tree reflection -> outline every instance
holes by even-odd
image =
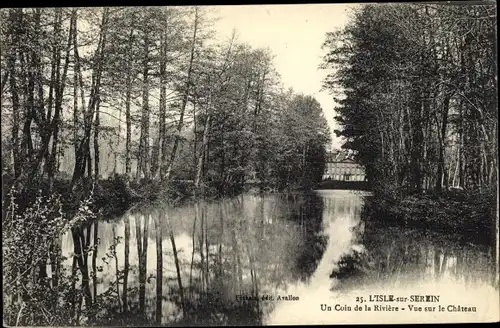
[[[243,299],[265,295],[279,295],[285,293],[287,287],[309,279],[315,271],[324,272],[318,266],[329,243],[342,248],[346,242],[353,250],[342,258],[330,276],[343,282],[337,286],[344,289],[354,288],[365,281],[400,283],[409,275],[422,279],[439,279],[451,275],[468,283],[494,273],[490,266],[493,257],[483,250],[432,235],[419,235],[414,232],[374,226],[362,220],[351,231],[355,239],[343,238],[347,223],[350,228],[360,217],[362,201],[358,197],[347,196],[341,193],[328,196],[294,193],[296,194],[247,195],[211,202],[202,200],[178,209],[172,208],[140,209],[140,215],[128,215],[118,222],[83,225],[72,230],[73,274],[82,278],[80,287],[74,282],[72,288],[75,292],[73,302],[74,323],[79,324],[83,316],[92,312],[81,310],[81,305],[86,310],[93,306],[100,311],[88,323],[115,325],[165,324],[174,325],[261,325],[263,317],[272,311],[275,303]],[[95,273],[102,271],[97,250],[99,232],[106,242],[114,241],[109,247],[113,260],[98,277]],[[156,280],[156,290],[147,287],[148,275]],[[480,275],[472,273],[471,267],[485,268]],[[152,242],[148,243],[149,229],[153,229]],[[148,265],[148,245],[153,254]],[[87,258],[92,258],[92,269],[88,268]],[[105,291],[98,295],[101,280]],[[120,245],[120,234],[124,234],[124,245]],[[361,244],[365,247],[355,248],[355,244]],[[131,288],[138,280],[138,288]],[[107,249],[98,252],[109,254]],[[139,263],[137,272],[134,263]]]
[[[162,231],[162,227],[160,223],[160,213],[154,216],[155,220],[156,244],[156,267],[157,265],[156,272],[156,324],[161,324],[162,316],[162,309],[163,289],[162,291],[163,283],[163,262],[162,239],[163,238]]]
[[[71,233],[73,246],[73,258],[71,271],[72,275],[71,292],[72,298],[70,302],[73,315],[72,320],[75,324],[79,324],[82,313],[82,306],[84,301],[85,308],[84,308],[89,320],[93,320],[96,308],[94,307],[97,293],[97,281],[96,277],[97,267],[96,263],[98,240],[98,223],[94,219],[93,221],[76,226],[71,229]],[[61,264],[56,262],[52,266],[54,274],[57,277]],[[92,253],[91,271],[89,273],[88,261],[90,253]],[[78,275],[81,275],[81,284],[80,289],[77,289],[76,282],[80,279]],[[92,293],[90,287],[91,277],[92,279]],[[53,283],[57,284],[57,281]]]
[[[176,271],[177,276],[178,290],[180,297],[180,303],[182,311],[184,318],[186,315],[186,309],[184,291],[182,280],[180,263],[175,240],[174,233],[170,219],[167,213],[163,211],[164,215],[164,219],[167,223],[169,235],[170,240],[174,258]]]
[[[286,195],[268,197],[256,196],[238,197],[211,204],[201,202],[194,205],[194,214],[192,228],[189,234],[192,241],[189,266],[190,296],[186,300],[186,315],[180,324],[236,324],[261,324],[264,304],[259,301],[236,299],[237,294],[248,298],[271,294],[289,281],[305,277],[313,272],[324,250],[326,239],[320,236],[322,217],[322,199],[314,195],[296,195],[290,198]],[[171,292],[179,293],[180,289]]]
[[[85,300],[85,308],[90,309],[92,305],[92,297],[90,291],[89,279],[88,264],[88,258],[87,254],[89,249],[90,239],[91,224],[87,224],[86,228],[82,225],[77,227],[72,228],[72,233],[74,250],[73,251],[73,274],[75,277],[78,268],[82,276],[81,290],[83,291],[83,296]],[[81,301],[78,301],[79,305],[76,311],[76,322],[79,321]],[[71,286],[75,291],[74,296],[76,293],[75,285]],[[75,301],[73,303],[75,306]]]
[[[142,216],[143,220],[140,220],[137,215],[135,218],[137,251],[139,262],[139,310],[141,315],[145,315],[146,282],[147,262],[148,237],[149,231],[149,222],[150,214],[148,213]]]
[[[128,312],[128,279],[130,267],[129,263],[130,245],[130,216],[126,215],[124,219],[124,234],[125,238],[124,243],[125,243],[124,248],[124,259],[123,282],[122,301],[123,307],[123,311],[124,313]]]
[[[437,233],[424,233],[418,230],[408,230],[402,231],[398,228],[390,227],[382,227],[368,223],[364,232],[359,241],[364,244],[365,252],[354,252],[342,258],[337,269],[333,271],[331,277],[342,280],[339,288],[348,289],[361,280],[365,282],[376,282],[382,284],[397,284],[402,281],[414,280],[437,281],[446,277],[462,281],[467,285],[474,283],[491,281],[491,269],[494,264],[491,257],[487,256],[486,249],[480,246],[462,245],[455,240],[453,236],[447,236]]]
[[[305,195],[298,195],[288,196],[289,208],[293,209],[289,212],[289,219],[294,222],[300,223],[302,240],[302,244],[297,249],[298,255],[296,259],[296,277],[302,280],[306,279],[315,271],[318,264],[321,259],[326,247],[327,241],[327,237],[321,234],[323,227],[323,216],[327,217],[337,214],[329,212],[330,208],[326,208],[327,212],[324,213],[325,209],[323,199],[315,193],[309,193]]]

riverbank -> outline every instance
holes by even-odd
[[[208,200],[215,200],[225,197],[231,197],[244,193],[267,194],[277,191],[262,184],[250,183],[234,186],[227,188],[222,192],[214,185],[206,185],[196,188],[192,180],[173,180],[166,182],[151,180],[150,181],[129,179],[124,175],[116,175],[107,179],[101,179],[97,181],[84,177],[78,185],[71,188],[71,180],[66,178],[55,179],[51,190],[49,186],[49,182],[45,179],[39,182],[33,183],[33,187],[27,189],[23,195],[18,194],[17,197],[24,197],[16,201],[24,207],[29,207],[38,196],[61,195],[62,211],[70,217],[77,211],[82,201],[91,197],[92,200],[89,205],[92,212],[96,214],[97,218],[106,220],[115,218],[120,216],[130,209],[139,210],[145,207],[168,204],[174,205],[187,204],[201,198]],[[4,205],[8,204],[8,195],[14,180],[11,175],[3,175],[3,197]],[[306,192],[313,189],[295,186],[290,186],[288,192]]]
[[[496,214],[496,193],[491,190],[466,191],[460,190],[445,192],[438,194],[405,195],[392,190],[387,189],[374,192],[373,196],[367,197],[363,211],[363,216],[368,224],[378,227],[384,227],[399,226],[410,229],[417,229],[424,232],[440,233],[444,235],[454,235],[463,243],[471,243],[479,245],[494,245],[496,238],[495,224]]]
[[[327,180],[323,180],[325,181],[321,181],[316,184],[316,189],[321,190],[333,189],[352,190],[360,190],[367,191],[371,189],[369,183],[366,181],[347,181]]]
[[[99,218],[109,219],[121,215],[134,206],[155,202],[170,202],[179,201],[190,197],[194,194],[188,183],[172,181],[168,184],[152,181],[147,183],[141,182],[130,181],[124,176],[118,175],[112,178],[95,181],[91,179],[83,178],[78,185],[71,188],[71,181],[68,179],[54,179],[52,190],[49,187],[49,183],[46,179],[36,183],[32,183],[33,187],[28,188],[21,194],[17,194],[17,203],[24,207],[28,207],[38,196],[60,195],[61,199],[62,211],[70,216],[78,209],[80,202],[91,197],[90,207],[93,213],[97,214]],[[8,200],[7,197],[12,187],[13,181],[13,177],[5,174],[2,178],[4,187],[3,192],[3,201],[5,206]]]

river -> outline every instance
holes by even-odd
[[[112,318],[120,318],[130,325],[135,323],[131,320],[141,312],[149,320],[163,323],[224,325],[229,324],[295,324],[399,322],[457,322],[498,320],[498,292],[492,283],[495,272],[491,250],[471,244],[462,244],[452,238],[397,228],[375,228],[361,219],[363,199],[370,194],[356,191],[326,190],[307,194],[275,194],[262,196],[249,194],[213,202],[201,202],[170,208],[157,206],[130,211],[120,218],[106,222],[101,221],[82,230],[90,247],[96,242],[96,253],[90,252],[88,266],[90,292],[106,300],[102,316],[104,324],[114,322]],[[65,234],[62,239],[63,254],[68,257],[66,266],[71,267],[74,246],[72,234]],[[411,302],[411,295],[436,295],[440,302]],[[374,302],[375,295],[391,295],[408,299],[400,302]],[[456,312],[454,307],[471,309],[475,306],[476,312]]]

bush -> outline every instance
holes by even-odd
[[[62,212],[62,204],[59,195],[43,196],[39,194],[32,204],[20,211],[17,198],[18,194],[16,190],[9,192],[10,202],[4,218],[2,236],[3,255],[4,303],[4,322],[10,325],[65,325],[69,324],[73,315],[69,300],[73,299],[77,292],[70,287],[75,279],[60,264],[64,259],[61,255],[57,239],[75,225],[93,218],[93,214],[90,209],[90,198],[82,202],[75,216],[69,218]],[[47,275],[47,264],[49,260],[53,268],[59,267],[59,274]]]
[[[95,210],[100,212],[102,217],[111,217],[121,215],[128,209],[133,202],[141,198],[139,195],[135,195],[129,185],[128,178],[126,175],[115,175],[114,177],[106,180],[101,180],[96,184],[95,197]]]
[[[495,214],[496,194],[494,190],[455,191],[441,194],[420,194],[406,195],[401,190],[387,189],[376,192],[373,197],[368,197],[364,207],[364,215],[369,221],[387,225],[398,225],[410,228],[422,228],[444,233],[460,235],[464,241],[480,244],[491,244],[495,239]]]

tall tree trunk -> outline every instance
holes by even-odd
[[[74,65],[75,65],[73,77],[73,124],[74,152],[76,156],[76,154],[78,150],[78,140],[79,120],[78,97],[78,76],[76,72],[77,64],[76,60],[73,61],[75,61]],[[84,106],[81,110],[85,110]],[[76,52],[76,46],[75,48],[74,52],[75,50]],[[76,57],[75,54],[74,57]]]
[[[82,138],[79,142],[78,150],[75,156],[75,165],[71,185],[72,188],[84,175],[85,171],[85,166],[87,163],[89,176],[92,172],[92,169],[90,161],[90,145],[91,131],[94,117],[100,98],[100,90],[102,73],[104,68],[104,50],[106,43],[108,22],[109,20],[109,8],[105,8],[102,15],[101,26],[98,44],[94,58],[92,77],[92,84],[89,103],[84,116],[84,134]],[[74,55],[78,57],[76,50]]]
[[[14,175],[17,179],[21,174],[21,170],[19,154],[19,121],[20,105],[17,82],[17,76],[15,68],[16,64],[16,47],[19,43],[19,38],[18,27],[20,18],[19,17],[19,12],[22,13],[22,9],[10,9],[9,15],[9,19],[11,23],[10,27],[11,41],[11,45],[16,45],[11,48],[7,58],[7,66],[10,74],[9,83],[13,114],[11,138],[13,157]]]
[[[59,135],[59,131],[62,123],[61,118],[62,106],[69,63],[70,52],[74,34],[77,33],[77,14],[76,9],[74,9],[71,16],[70,27],[65,57],[65,61],[62,74],[59,79],[60,71],[56,71],[57,87],[55,91],[55,102],[52,145],[51,155],[49,158],[50,165],[49,166],[48,176],[50,187],[52,190],[53,183],[53,179],[57,169],[57,163],[56,159],[58,151]]]
[[[201,154],[198,159],[197,170],[195,181],[195,189],[197,189],[200,187],[200,183],[202,178],[202,172],[204,161],[206,150],[208,143],[208,136],[210,129],[210,124],[211,116],[209,113],[206,120],[203,137],[203,141],[201,147]]]
[[[144,36],[143,71],[142,107],[141,132],[140,138],[141,138],[139,155],[141,158],[141,166],[139,167],[144,174],[145,179],[148,180],[150,179],[149,141],[149,122],[150,118],[149,99],[149,48],[150,38],[149,31],[145,31]]]
[[[96,103],[95,119],[94,124],[94,177],[97,182],[100,179],[99,160],[100,155],[99,150],[99,140],[100,118],[99,112],[100,106],[100,100],[98,99]]]
[[[197,147],[198,139],[197,126],[196,107],[196,97],[193,102],[193,126],[194,124],[193,131],[194,131],[193,136],[193,165],[195,172],[195,177],[194,177],[196,180],[197,168],[197,161],[198,163],[197,156]],[[196,189],[195,191],[195,196],[196,194]]]
[[[161,82],[160,87],[159,120],[159,127],[158,144],[160,156],[159,160],[159,164],[157,170],[156,175],[160,180],[164,180],[166,165],[167,142],[166,127],[166,100],[166,86],[167,78],[166,74],[167,54],[167,32],[161,34],[160,43],[160,76]]]
[[[224,195],[225,191],[225,154],[224,133],[224,122],[223,122],[220,127],[220,136],[221,140],[220,151],[220,157],[221,161],[220,170],[220,180],[219,191],[220,195]]]
[[[27,57],[26,59],[29,63],[27,69],[27,87],[25,93],[26,100],[24,103],[25,110],[24,111],[24,123],[22,136],[23,134],[21,145],[21,156],[24,161],[30,162],[33,154],[33,146],[31,128],[32,122],[36,114],[35,105],[35,75],[37,70],[36,63],[37,52],[34,49],[26,53]],[[37,18],[35,18],[36,22],[35,30],[39,30],[40,26],[40,15],[38,10]],[[21,62],[24,62],[24,57],[21,52]],[[34,47],[38,46],[35,41]]]
[[[177,127],[176,135],[174,141],[173,147],[169,161],[167,165],[165,176],[166,180],[169,180],[170,178],[173,165],[176,156],[181,133],[183,125],[184,113],[186,108],[190,93],[191,83],[192,85],[191,78],[194,58],[199,21],[198,11],[198,7],[195,7],[195,18],[194,22],[193,35],[191,45],[191,50],[188,68],[186,81],[185,88],[180,111],[180,115]]]
[[[411,160],[411,190],[415,192],[420,193],[422,189],[422,176],[421,165],[423,142],[423,135],[421,114],[422,108],[422,101],[419,96],[415,100],[413,115],[413,132],[412,139]]]
[[[448,120],[449,105],[451,96],[447,96],[444,100],[443,105],[441,121],[441,127],[439,139],[439,155],[437,176],[436,183],[436,189],[439,193],[442,189],[443,183],[444,181],[445,188],[448,189],[447,182],[448,179],[445,168],[445,156],[444,156],[446,145],[446,136]]]
[[[126,84],[125,107],[126,123],[126,127],[125,164],[125,172],[128,177],[131,178],[131,129],[132,125],[130,108],[131,104],[132,88],[132,76],[133,54],[132,50],[134,37],[134,29],[131,27],[128,40],[128,54],[127,67]]]

